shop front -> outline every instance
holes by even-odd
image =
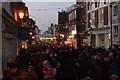
[[[100,29],[94,30],[92,34],[91,35],[87,37],[88,41],[88,46],[97,47],[103,47],[107,49],[107,47],[108,49],[111,43],[109,42],[111,41],[110,36],[110,29],[108,28],[104,29]]]

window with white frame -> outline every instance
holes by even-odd
[[[91,0],[89,7],[89,10],[91,10],[95,9],[95,1],[93,0]]]
[[[91,8],[92,10],[95,9],[95,3],[94,1],[91,5]]]
[[[95,27],[95,12],[93,12],[95,11],[91,12],[91,27]]]
[[[99,25],[100,27],[103,26],[104,22],[104,11],[102,7],[99,11]]]

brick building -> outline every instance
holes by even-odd
[[[66,11],[68,14],[68,23],[67,24],[69,28],[69,36],[71,36],[71,34],[73,38],[74,36],[73,41],[75,41],[77,42],[77,47],[79,47],[81,45],[85,45],[87,40],[87,36],[85,35],[83,36],[84,33],[87,25],[86,22],[86,2],[75,2],[77,3],[69,7]],[[73,36],[72,32],[74,31],[77,33],[75,34]]]
[[[86,7],[86,2],[77,2],[76,4],[78,8],[77,9],[77,13],[76,11],[77,16],[76,20],[77,18],[77,36],[78,34],[77,39],[78,45],[84,45],[82,46],[87,45],[87,34],[85,32],[87,24],[86,23],[87,20],[86,19],[87,12]]]
[[[59,35],[61,34],[65,35],[63,41],[63,42],[67,39],[68,31],[68,27],[66,26],[66,22],[68,22],[68,13],[66,11],[62,10],[61,12],[58,12],[58,28],[57,29],[59,36],[59,41],[62,41],[62,39],[60,39],[61,36]]]
[[[105,2],[101,0],[96,2],[93,0],[92,1],[87,3],[87,7],[88,5],[87,10],[88,8],[87,15],[87,24],[88,24],[87,28],[88,32],[92,35],[87,37],[88,39],[88,45],[90,46],[97,47],[101,47],[105,46],[103,47],[108,48],[110,45],[110,40],[111,42],[110,37],[110,9],[109,2]],[[89,29],[93,28],[92,29],[92,30]]]

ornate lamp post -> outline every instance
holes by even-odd
[[[92,27],[89,29],[91,38],[90,39],[90,44],[92,47],[92,34],[94,30]]]
[[[19,10],[18,15],[21,25],[21,26],[18,30],[18,36],[21,41],[22,39],[21,44],[22,49],[23,48],[27,48],[27,42],[26,42],[29,38],[29,33],[30,35],[29,30],[29,29],[23,25],[24,17],[25,15],[24,10]],[[22,44],[23,43],[25,44]]]

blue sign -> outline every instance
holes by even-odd
[[[29,36],[30,33],[28,32],[30,32],[28,27],[20,27],[18,30],[18,37],[20,40],[24,40],[24,41],[28,40],[30,35]]]
[[[89,32],[88,34],[87,32],[86,36],[90,36]]]

